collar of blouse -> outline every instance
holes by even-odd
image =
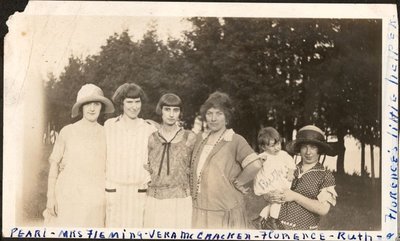
[[[223,135],[222,140],[227,141],[232,141],[233,137],[233,135],[236,133],[232,130],[234,129],[227,129]],[[202,138],[203,140],[207,138],[209,134],[209,132],[203,132],[202,134]]]

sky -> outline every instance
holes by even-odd
[[[42,75],[45,76],[50,72],[54,73],[56,77],[63,71],[64,67],[68,64],[68,60],[71,55],[83,59],[90,55],[99,54],[101,46],[106,44],[106,40],[115,33],[119,34],[126,30],[134,41],[141,39],[143,35],[153,26],[156,28],[158,36],[161,40],[165,40],[169,37],[176,38],[182,38],[182,31],[190,29],[190,24],[182,18],[178,17],[133,17],[103,16],[56,16],[49,15],[45,16],[28,16],[29,24],[20,23],[25,26],[24,36],[31,39],[32,53],[32,62],[37,63]]]

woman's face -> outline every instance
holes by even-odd
[[[208,109],[205,115],[206,117],[207,125],[210,131],[212,132],[216,132],[226,127],[226,118],[224,112],[218,108],[211,107],[213,108]]]
[[[302,158],[302,161],[307,164],[312,164],[318,162],[319,156],[318,150],[318,146],[317,146],[313,144],[302,144],[300,148],[300,154]]]
[[[162,109],[162,118],[163,124],[171,126],[177,124],[175,123],[179,120],[180,112],[180,107],[172,106],[163,106]]]
[[[125,98],[123,102],[123,114],[127,116],[128,118],[132,119],[136,119],[138,116],[141,110],[142,103],[140,98]]]
[[[88,103],[87,103],[82,106],[82,110],[83,118],[91,122],[96,122],[100,114],[100,113],[102,106],[100,102],[90,102]]]

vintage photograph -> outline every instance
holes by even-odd
[[[5,39],[4,89],[3,220],[10,227],[119,228],[262,230],[350,230],[379,231],[383,230],[382,191],[382,140],[383,72],[386,20],[367,7],[358,9],[337,5],[310,14],[311,6],[282,4],[226,4],[205,6],[201,4],[110,2],[50,2],[32,1],[22,13],[16,13],[7,20],[9,31]],[[254,9],[253,15],[242,9]],[[10,235],[9,231],[3,229],[3,235]]]

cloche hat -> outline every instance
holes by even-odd
[[[325,135],[323,131],[319,128],[313,125],[307,125],[300,129],[296,135],[296,139],[292,141],[287,144],[286,149],[289,153],[293,154],[297,154],[300,152],[300,148],[301,144],[308,143],[313,144],[318,146],[320,154],[325,154],[329,156],[335,156],[336,154],[335,150],[332,147],[332,146],[325,141]]]
[[[114,111],[114,107],[111,101],[105,97],[104,96],[103,91],[97,86],[93,84],[86,84],[81,87],[82,88],[78,91],[76,103],[73,105],[71,114],[72,118],[78,116],[80,107],[81,106],[86,103],[91,102],[95,102],[97,101],[103,103],[105,107],[104,112],[105,113],[113,113]]]

